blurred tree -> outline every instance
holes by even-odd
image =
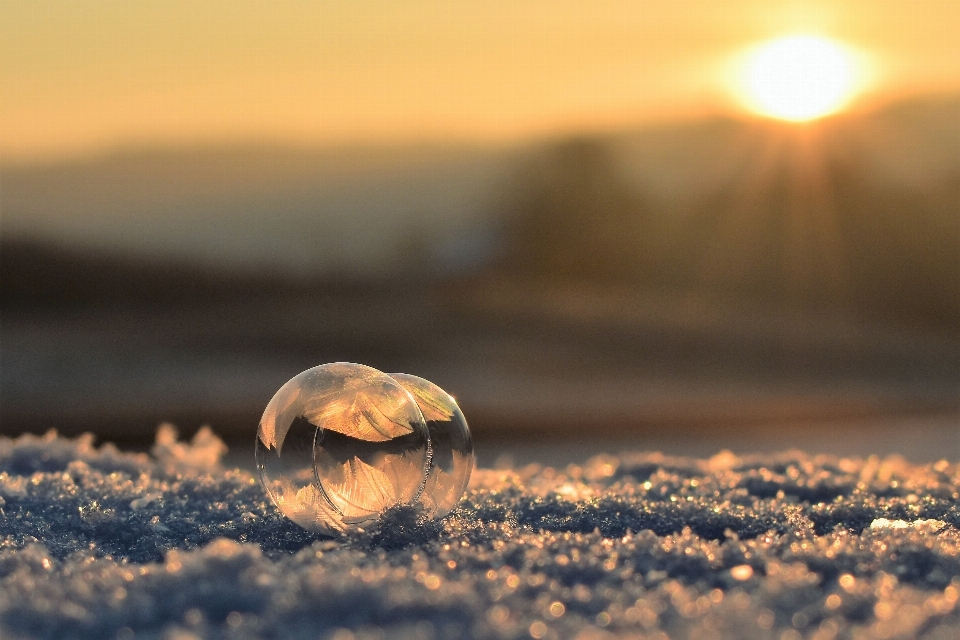
[[[657,262],[657,229],[647,202],[621,178],[609,150],[600,140],[574,139],[560,144],[535,158],[520,174],[514,202],[508,214],[505,263],[509,269],[529,276],[638,282],[652,280]]]
[[[500,265],[509,273],[526,278],[588,281],[684,291],[700,296],[818,312],[824,309],[844,314],[937,326],[960,332],[960,175],[948,172],[931,190],[886,180],[871,169],[868,151],[831,130],[758,129],[744,165],[731,168],[728,179],[682,213],[643,195],[623,177],[621,164],[603,139],[570,139],[536,156],[519,172],[506,217],[505,255]]]

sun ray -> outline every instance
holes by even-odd
[[[699,262],[698,279],[710,284],[712,289],[727,290],[748,287],[751,278],[756,277],[751,268],[762,261],[762,244],[768,232],[764,227],[769,221],[764,208],[765,194],[776,177],[776,171],[782,154],[780,137],[765,129],[753,131],[754,135],[743,142],[748,152],[746,161],[731,179],[728,187],[708,203],[714,223],[704,237],[711,238],[705,243]]]
[[[726,186],[713,193],[706,204],[713,222],[698,233],[695,280],[711,290],[739,297],[744,294],[761,304],[771,304],[784,310],[809,307],[827,310],[849,303],[851,280],[851,253],[843,238],[843,221],[836,190],[839,181],[843,180],[831,160],[832,123],[826,123],[798,129],[787,125],[756,123],[737,144],[742,162],[731,161]]]

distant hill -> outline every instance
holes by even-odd
[[[490,198],[506,169],[503,150],[445,147],[308,149],[250,145],[214,148],[142,150],[59,164],[0,167],[0,182],[3,186],[3,236],[8,239],[27,239],[96,252],[110,252],[247,270],[266,267],[291,273],[322,272],[376,275],[394,268],[417,249],[437,247],[435,260],[454,268],[458,266],[446,245],[460,245],[488,220]]]
[[[309,149],[254,146],[140,151],[60,164],[0,167],[2,185],[3,295],[21,299],[80,295],[129,297],[152,288],[179,297],[197,288],[233,292],[243,278],[249,287],[262,273],[297,280],[383,280],[424,276],[442,279],[471,273],[525,279],[583,280],[659,290],[694,291],[706,296],[763,301],[786,307],[812,307],[957,328],[960,318],[960,97],[945,97],[901,103],[870,114],[839,117],[804,126],[723,119],[655,127],[609,135],[541,142],[517,148],[431,147]],[[69,286],[82,274],[90,286]],[[184,289],[174,284],[184,278],[195,284]],[[96,285],[96,274],[111,274],[106,282]]]
[[[905,105],[869,116],[830,120],[805,126],[721,121],[629,136],[565,140],[533,157],[518,175],[505,217],[503,271],[530,278],[631,284],[644,289],[696,292],[706,297],[749,300],[787,308],[824,309],[897,321],[939,325],[960,332],[960,124],[960,101]],[[654,158],[669,160],[656,167]]]

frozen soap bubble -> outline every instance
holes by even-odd
[[[283,514],[306,529],[336,534],[371,523],[388,507],[420,503],[428,515],[439,516],[450,512],[461,496],[473,467],[472,445],[467,424],[453,399],[435,384],[403,373],[393,377],[367,366],[348,363],[332,363],[306,370],[289,381],[272,397],[260,422],[256,444],[256,457],[260,479],[269,497]]]
[[[428,430],[421,411],[410,395],[397,381],[375,369],[358,364],[335,363],[318,366],[301,373],[282,386],[269,403],[260,422],[256,447],[258,470],[265,489],[280,511],[296,523],[308,529],[340,531],[376,518],[387,507],[415,502],[422,490],[425,479],[424,471],[430,459]]]
[[[466,488],[474,465],[472,440],[467,423],[455,400],[441,388],[430,381],[408,374],[391,374],[413,397],[420,409],[428,427],[432,451],[431,464],[420,500],[428,512],[436,516],[446,515],[455,507]]]

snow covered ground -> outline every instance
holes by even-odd
[[[206,429],[190,443],[179,442],[171,429],[161,429],[151,455],[124,453],[109,445],[94,448],[91,437],[26,436],[0,439],[0,638],[327,638],[341,640],[392,638],[774,638],[781,640],[851,638],[960,638],[960,464],[944,461],[917,467],[898,457],[841,458],[793,452],[740,457],[725,451],[706,459],[674,458],[655,453],[623,453],[557,469],[534,464],[510,469],[478,469],[459,509],[441,522],[421,521],[411,508],[385,514],[375,530],[341,540],[318,538],[280,517],[249,471],[221,467],[224,444]]]

